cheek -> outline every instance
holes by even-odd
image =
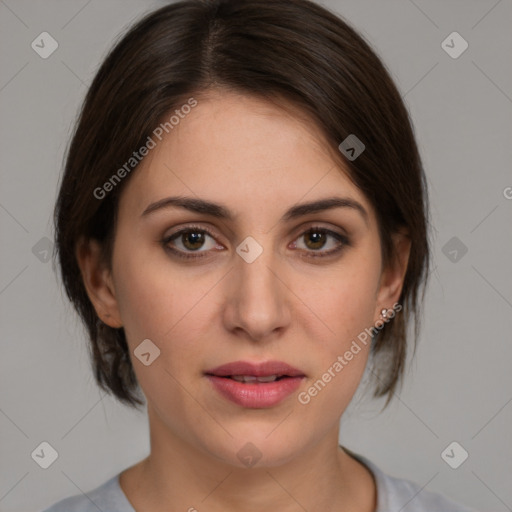
[[[197,334],[197,326],[191,319],[195,311],[194,306],[207,293],[205,287],[200,285],[194,286],[177,267],[173,268],[162,259],[153,255],[151,259],[139,249],[120,243],[113,261],[115,272],[115,284],[118,306],[131,355],[132,364],[138,381],[146,396],[149,400],[171,410],[182,410],[185,406],[186,397],[180,390],[179,383],[192,376],[187,374],[183,379],[183,369],[197,369],[197,353],[201,352],[198,346],[200,338]],[[143,364],[134,353],[139,345],[146,339],[151,340],[160,350],[158,357],[148,366]]]
[[[159,337],[163,331],[171,329],[173,321],[173,314],[178,304],[175,293],[169,293],[169,289],[164,276],[157,280],[158,273],[155,268],[150,265],[138,264],[136,257],[123,257],[117,262],[116,271],[116,296],[119,310],[127,336],[134,342],[138,339],[155,338]]]
[[[371,336],[366,330],[373,325],[376,295],[380,269],[380,259],[359,253],[350,258],[346,258],[340,268],[333,272],[330,280],[324,280],[325,286],[315,287],[315,293],[309,297],[323,323],[318,326],[312,336],[317,363],[314,375],[306,392],[302,397],[302,403],[311,402],[312,407],[307,414],[314,414],[312,410],[330,410],[333,421],[343,411],[350,401],[359,383],[365,368],[370,350]]]
[[[324,335],[321,342],[317,336],[316,341],[308,347],[315,358],[315,370],[308,383],[308,387],[297,397],[306,421],[315,424],[320,413],[328,424],[334,424],[342,414],[352,399],[364,373],[370,351],[371,337],[364,329],[371,327],[374,305],[374,301],[368,299],[368,291],[361,288],[363,284],[357,280],[350,284],[360,284],[360,287],[333,290],[329,293],[330,301],[326,302],[324,312],[322,317],[331,330],[328,337]]]
[[[150,249],[148,241],[128,231],[126,227],[120,226],[117,233],[113,257],[114,279],[117,303],[125,331],[134,338],[143,338],[159,337],[164,332],[172,328],[175,311],[179,310],[180,281],[179,274],[169,274],[170,267],[163,264],[164,260],[158,253],[160,248],[154,247]]]
[[[379,260],[373,257],[368,258],[354,253],[354,257],[346,260],[340,266],[340,270],[334,270],[329,279],[324,279],[323,286],[317,286],[315,292],[311,298],[311,302],[318,311],[318,315],[330,329],[331,333],[338,343],[352,339],[365,329],[373,325],[379,275]]]
[[[171,264],[162,248],[141,249],[142,244],[131,246],[120,237],[113,259],[116,295],[119,310],[128,342],[132,350],[145,339],[151,339],[161,350],[162,357],[171,361],[182,360],[187,357],[187,353],[197,353],[202,323],[198,314],[212,301],[211,290],[218,279],[214,276],[206,279],[194,279],[175,264]]]

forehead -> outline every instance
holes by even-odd
[[[240,212],[244,208],[259,211],[263,208],[277,212],[276,207],[336,194],[350,197],[363,203],[371,213],[371,206],[358,188],[353,184],[316,125],[301,112],[288,105],[281,106],[258,98],[230,93],[216,92],[197,99],[197,105],[163,136],[145,158],[134,173],[122,194],[120,207],[129,206],[129,211],[142,213],[147,204],[169,195],[182,195],[206,198],[228,204]]]

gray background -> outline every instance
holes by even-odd
[[[370,41],[393,74],[411,112],[428,177],[432,203],[435,270],[428,292],[419,349],[403,388],[386,411],[379,415],[382,402],[370,401],[359,392],[342,420],[341,443],[371,459],[388,473],[408,479],[486,512],[512,510],[512,339],[512,235],[512,143],[511,1],[334,0],[325,3],[344,16]],[[97,389],[90,371],[85,337],[56,280],[50,261],[45,263],[45,237],[52,241],[51,214],[65,148],[78,108],[97,67],[119,32],[129,23],[162,2],[128,0],[54,1],[39,2],[0,0],[0,148],[1,170],[0,208],[1,244],[0,297],[1,340],[0,409],[0,511],[37,511],[66,496],[86,492],[145,456],[149,449],[146,414],[134,413]],[[47,470],[40,468],[30,455],[42,441],[50,442],[60,456]],[[45,30],[60,43],[56,52],[44,60],[31,48],[31,42]],[[454,440],[466,449],[470,457],[456,470],[441,459],[441,452]],[[452,31],[458,31],[470,46],[457,60],[450,57],[440,44]],[[461,258],[461,243],[469,250]]]

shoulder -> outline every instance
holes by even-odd
[[[393,512],[399,510],[403,512],[476,512],[475,510],[455,502],[438,493],[428,491],[418,484],[408,480],[391,476],[385,473],[372,462],[360,455],[351,453],[355,458],[368,467],[373,474],[377,485],[377,507],[376,512]]]
[[[98,512],[98,510],[104,510],[110,512],[135,512],[133,508],[122,491],[119,482],[119,475],[116,475],[94,489],[86,493],[75,495],[61,500],[41,512]]]
[[[415,483],[405,479],[396,478],[383,473],[382,479],[385,483],[386,494],[389,502],[389,507],[382,510],[382,512],[387,512],[393,510],[403,510],[403,512],[429,512],[433,511],[444,512],[475,512],[474,510],[453,501],[440,494],[426,490],[419,485]]]

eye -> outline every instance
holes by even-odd
[[[349,245],[349,241],[347,237],[341,234],[328,229],[314,226],[303,233],[297,238],[298,242],[294,242],[294,247],[305,251],[309,253],[306,257],[325,257],[333,255],[341,251],[344,247]]]
[[[216,248],[223,249],[223,246],[217,244],[211,233],[206,229],[193,226],[190,226],[162,239],[163,246],[179,257],[187,259],[198,258],[204,257],[209,250]]]
[[[216,242],[213,234],[207,229],[203,227],[193,226],[188,226],[164,238],[161,242],[164,248],[176,256],[183,259],[196,259],[207,257],[209,252],[216,249],[223,251],[224,247]],[[310,228],[301,234],[292,244],[292,249],[300,249],[300,251],[306,253],[305,257],[327,257],[338,253],[346,246],[350,245],[349,239],[340,233],[324,228],[315,226]]]

